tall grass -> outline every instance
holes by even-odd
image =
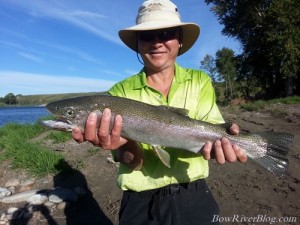
[[[26,125],[14,124],[8,124],[1,128],[0,129],[0,160],[11,160],[12,164],[14,168],[19,168],[27,170],[30,173],[36,176],[40,176],[51,173],[57,173],[61,171],[62,160],[64,162],[63,156],[59,153],[54,152],[42,146],[38,143],[31,141],[31,139],[43,132],[45,128],[38,124],[31,125],[27,124]]]

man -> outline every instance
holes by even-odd
[[[176,224],[181,225],[192,225],[211,224],[213,217],[219,213],[218,207],[204,179],[208,176],[208,161],[212,154],[220,164],[237,161],[245,162],[247,158],[245,153],[236,145],[232,145],[225,137],[213,143],[209,142],[202,148],[202,155],[196,155],[180,149],[164,149],[171,154],[171,168],[165,167],[153,153],[151,146],[125,139],[120,136],[122,125],[122,119],[120,115],[116,116],[112,130],[109,129],[111,114],[110,109],[105,109],[101,118],[97,118],[96,113],[91,113],[87,120],[85,133],[81,134],[79,129],[73,129],[73,137],[77,142],[89,141],[95,145],[100,146],[104,149],[112,150],[115,159],[121,162],[118,177],[118,184],[124,191],[120,212],[120,224],[125,225],[145,224],[158,225]],[[181,22],[177,8],[170,0],[148,0],[139,8],[136,25],[120,31],[119,36],[126,45],[142,57],[144,66],[141,72],[118,83],[108,91],[111,95],[124,97],[155,105],[164,105],[187,109],[191,118],[213,123],[223,123],[224,121],[215,102],[215,94],[209,76],[201,71],[183,68],[176,63],[176,58],[190,49],[197,39],[200,32],[198,24]],[[229,132],[236,135],[239,131],[238,125],[233,125]],[[100,124],[97,128],[97,120],[100,120]]]

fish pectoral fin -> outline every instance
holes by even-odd
[[[161,148],[161,147],[157,145],[153,145],[152,147],[154,151],[154,152],[159,159],[160,159],[163,164],[169,168],[171,168],[170,163],[170,157],[169,153],[162,149]]]

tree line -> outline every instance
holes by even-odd
[[[3,103],[9,105],[16,105],[18,102],[18,96],[17,96],[12,93],[8,93],[5,97],[0,97],[0,103]]]
[[[224,27],[222,31],[223,34],[237,39],[241,43],[242,49],[242,53],[236,56],[232,49],[224,48],[217,51],[215,56],[207,55],[201,61],[201,67],[207,71],[211,76],[214,82],[223,82],[225,97],[230,99],[236,97],[238,93],[247,98],[269,98],[283,97],[300,94],[300,0],[254,0],[204,0],[207,4],[212,6],[211,9],[217,17],[219,21]]]

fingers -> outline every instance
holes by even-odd
[[[114,120],[113,127],[111,122],[112,114],[110,109],[106,108],[103,111],[101,118],[94,112],[90,113],[87,119],[86,124],[85,131],[83,135],[79,128],[74,128],[72,134],[73,139],[80,143],[84,141],[88,141],[97,146],[99,146],[106,150],[110,150],[119,148],[120,146],[126,144],[127,140],[121,137],[122,123],[122,117],[119,115],[116,116]]]
[[[204,158],[204,159],[208,160],[212,159],[211,158],[212,142],[208,141],[210,142],[207,142],[204,146],[202,150],[202,154]]]
[[[101,119],[100,126],[98,130],[98,134],[99,142],[100,142],[103,149],[109,149],[110,147],[111,140],[110,133],[110,129],[111,113],[110,109],[106,109],[108,108],[104,109],[103,113],[101,117]]]
[[[86,124],[84,136],[85,140],[90,142],[95,145],[98,145],[99,143],[99,141],[97,133],[98,127],[97,128],[98,120],[99,120],[98,116],[95,112],[91,112],[93,113],[90,113],[87,119]]]
[[[203,154],[204,159],[208,160],[212,158],[211,157],[213,154],[216,160],[219,164],[223,164],[227,161],[228,162],[236,162],[237,160],[243,163],[247,161],[247,156],[244,151],[240,149],[238,145],[232,145],[228,139],[227,138],[223,138],[220,140],[218,140],[213,143],[209,142],[207,142],[203,148],[202,154]]]
[[[235,135],[239,134],[240,130],[239,126],[236,124],[234,122],[228,130],[229,134]]]
[[[238,146],[237,145],[233,145],[233,149],[236,155],[238,161],[242,163],[245,163],[247,160],[247,156],[245,152]]]
[[[74,128],[72,131],[72,137],[76,142],[81,143],[85,141],[84,138],[83,134],[81,132],[80,128],[76,127],[78,128]]]
[[[216,161],[220,164],[224,164],[225,162],[225,155],[222,148],[222,142],[219,140],[217,140],[214,144],[214,149],[215,157]]]
[[[118,114],[115,118],[114,125],[112,129],[110,138],[111,144],[111,149],[116,149],[121,145],[125,144],[123,140],[120,135],[121,135],[122,123],[122,117],[119,115]]]

